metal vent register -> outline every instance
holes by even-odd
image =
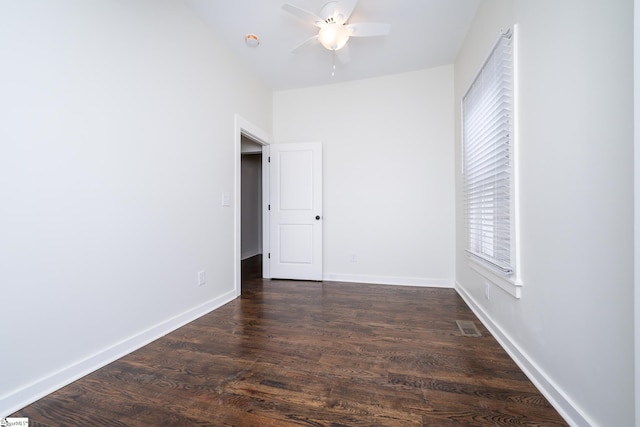
[[[481,337],[481,334],[475,325],[476,324],[472,321],[456,320],[456,323],[463,336],[474,337]]]

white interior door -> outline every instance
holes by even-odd
[[[294,144],[271,144],[270,149],[270,261],[271,277],[278,278],[304,280],[322,280],[322,160],[321,143],[298,143]]]

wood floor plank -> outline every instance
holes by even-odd
[[[567,425],[452,289],[442,289],[327,282],[261,280],[259,258],[243,263],[243,296],[140,349],[22,409],[12,416],[28,417],[33,427],[76,426],[385,426],[496,426],[562,426]],[[482,337],[463,337],[455,320],[473,321]]]

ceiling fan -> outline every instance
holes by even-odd
[[[347,23],[357,4],[357,0],[328,1],[321,9],[319,15],[285,2],[282,8],[293,15],[319,28],[318,34],[308,39],[294,49],[292,53],[297,53],[301,50],[318,43],[334,53],[334,71],[336,55],[341,63],[346,64],[351,59],[347,43],[350,37],[359,37],[382,36],[387,35],[390,31],[390,25],[382,23]]]

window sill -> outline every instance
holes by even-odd
[[[513,277],[515,274],[509,277],[498,271],[492,269],[487,265],[477,260],[472,257],[468,257],[468,264],[470,268],[495,285],[499,287],[512,296],[517,299],[520,299],[521,295],[522,283],[517,277]]]

